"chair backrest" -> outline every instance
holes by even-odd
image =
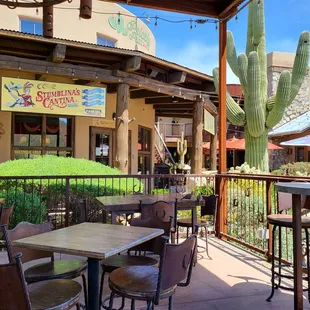
[[[170,233],[172,225],[173,218],[171,216],[169,221],[168,222],[164,221],[160,218],[158,216],[154,216],[147,219],[133,218],[131,220],[129,225],[139,227],[156,228],[165,230],[163,235],[169,238]],[[161,236],[154,238],[153,239],[143,243],[140,245],[134,248],[134,250],[144,251],[148,251],[152,252],[156,254],[160,254],[161,252],[161,246],[162,242],[161,240]]]
[[[159,276],[155,304],[157,304],[160,298],[160,292],[178,285],[179,286],[186,286],[190,284],[191,277],[193,264],[194,260],[194,254],[196,249],[197,239],[197,235],[192,235],[183,242],[184,243],[178,244],[169,244],[165,241],[162,250],[160,259],[159,272]]]
[[[215,217],[216,216],[217,208],[218,196],[214,194],[213,194],[209,196],[202,196],[203,201],[204,199],[204,204],[202,204],[201,209],[201,216],[206,216],[206,215]]]
[[[52,231],[51,223],[47,222],[42,224],[33,224],[26,222],[21,222],[12,230],[7,230],[8,241],[10,245],[14,240],[15,240],[24,238]],[[51,258],[53,261],[53,252],[49,252],[40,250],[29,249],[18,247],[10,246],[11,250],[11,255],[14,256],[18,253],[22,253],[22,262],[25,263],[29,261],[44,258]]]
[[[157,202],[150,204],[142,204],[141,202],[141,219],[146,219],[151,218],[157,216],[163,220],[164,221],[168,222],[170,221],[170,217],[174,218],[175,214],[175,208],[174,203],[169,203],[165,201],[157,201]]]
[[[4,208],[3,206],[0,207],[1,211],[0,209],[0,224],[8,225],[9,223],[10,217],[14,209],[14,203],[12,206],[8,208]]]
[[[15,256],[13,261],[7,264],[0,265],[0,277],[1,281],[0,290],[0,301],[1,299],[0,309],[11,310],[21,309],[30,310],[31,308],[29,296],[27,290],[23,272],[20,259],[22,255],[20,254]]]

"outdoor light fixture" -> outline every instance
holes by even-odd
[[[178,99],[173,96],[172,99],[172,103],[177,103],[178,101]]]
[[[80,0],[80,12],[79,17],[85,19],[89,19],[91,18],[92,10],[92,0]]]

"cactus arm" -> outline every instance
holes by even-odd
[[[242,109],[234,100],[227,91],[226,93],[227,94],[226,98],[227,116],[227,117],[230,122],[234,125],[238,125],[241,126],[245,125],[245,113]],[[214,84],[216,89],[217,94],[218,92],[219,78],[219,73],[218,68],[214,68],[213,71]]]
[[[246,55],[248,56],[250,52],[254,50],[253,39],[253,11],[254,5],[253,7],[253,2],[251,2],[248,7],[248,25],[247,36],[246,51]]]
[[[275,103],[273,108],[269,114],[267,118],[266,124],[267,128],[273,128],[277,123],[281,121],[282,118],[286,107],[287,107],[287,102],[289,101],[291,92],[291,73],[288,71],[283,71],[280,76],[279,82],[276,95]]]
[[[239,74],[239,79],[242,86],[243,92],[246,97],[247,95],[247,76],[248,64],[248,60],[247,56],[243,53],[238,56]]]
[[[245,103],[245,112],[247,116],[247,124],[250,135],[254,137],[258,137],[264,133],[265,127],[265,112],[263,108],[261,103],[260,90],[261,89],[260,84],[260,70],[259,57],[257,52],[254,51],[249,54],[248,59],[248,71],[247,76],[248,80],[248,99]]]
[[[267,110],[270,111],[272,110],[275,104],[276,96],[274,95],[269,98],[268,99],[266,105]]]
[[[292,76],[292,82],[290,99],[289,100],[288,105],[290,105],[295,98],[298,93],[301,86],[303,82],[308,69],[308,63],[310,47],[310,32],[308,31],[304,31],[300,36],[293,67]]]
[[[236,76],[239,77],[239,72],[238,61],[236,51],[233,34],[232,33],[231,31],[227,31],[227,60],[231,69]]]
[[[254,9],[252,13],[253,29],[253,43],[256,47],[260,44],[261,40],[264,35],[264,30],[265,26],[264,21],[264,6],[263,1],[259,4],[258,0],[254,0],[252,5],[254,6]]]

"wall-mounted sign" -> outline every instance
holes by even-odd
[[[205,109],[204,110],[204,130],[205,130],[214,136],[216,128],[215,123],[215,117],[211,114]]]
[[[150,36],[148,32],[143,29],[143,27],[139,27],[137,18],[133,18],[129,21],[126,23],[121,15],[114,15],[109,17],[108,21],[111,28],[117,31],[118,33],[129,37],[129,39],[134,41],[139,45],[149,50],[150,44]]]
[[[4,77],[2,78],[1,97],[1,110],[15,112],[25,112],[51,114],[55,114],[79,116],[105,117],[106,103],[106,88],[90,87],[71,84],[67,84],[29,80],[23,79],[17,79]]]

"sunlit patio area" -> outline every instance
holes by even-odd
[[[277,291],[272,302],[265,302],[270,293],[270,264],[260,257],[243,250],[228,242],[222,241],[213,237],[210,240],[209,252],[212,259],[207,258],[205,253],[199,254],[198,262],[193,270],[192,280],[190,286],[186,288],[178,287],[174,297],[174,310],[180,310],[191,309],[204,310],[229,309],[227,310],[252,309],[274,309],[289,310],[293,309],[293,297],[292,293],[285,291]],[[167,302],[164,301],[154,308],[160,310],[167,309]],[[6,252],[1,252],[1,264],[7,262],[7,256]],[[109,296],[109,291],[107,284],[107,276],[105,281],[104,296]],[[65,255],[56,254],[55,259],[67,259],[72,257]],[[145,303],[136,303],[136,309],[146,309]],[[310,309],[310,306],[306,298],[304,298],[304,309]],[[130,309],[130,302],[127,301],[125,309]],[[204,246],[204,241],[200,239],[199,244]],[[30,263],[26,263],[23,267],[27,268]],[[118,305],[117,299],[114,306]]]

